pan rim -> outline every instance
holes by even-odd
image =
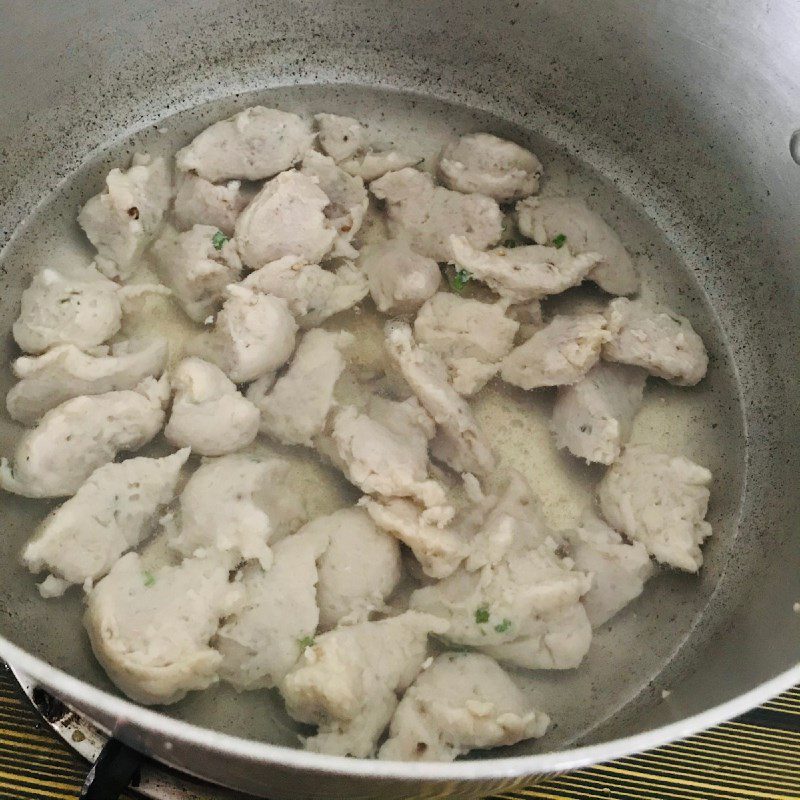
[[[447,762],[399,762],[326,755],[242,738],[178,720],[93,686],[47,663],[0,636],[0,657],[56,693],[85,698],[87,702],[139,729],[158,732],[167,740],[212,749],[221,754],[308,771],[371,779],[421,781],[470,781],[519,778],[568,771],[646,751],[698,733],[746,712],[786,690],[800,683],[800,662],[740,695],[689,717],[641,733],[604,743],[527,756]]]

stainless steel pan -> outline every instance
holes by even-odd
[[[93,660],[79,631],[79,600],[54,605],[38,599],[32,580],[18,565],[18,549],[42,512],[41,504],[0,496],[3,530],[0,564],[0,655],[132,746],[210,780],[266,797],[399,797],[453,793],[473,797],[526,779],[651,747],[730,717],[800,680],[800,617],[792,609],[800,599],[800,533],[798,529],[800,308],[800,155],[789,144],[800,125],[800,6],[793,0],[680,0],[396,1],[390,4],[353,0],[237,0],[64,2],[3,0],[0,33],[0,225],[4,248],[0,265],[0,326],[6,363],[14,355],[9,330],[28,276],[65,240],[82,247],[74,219],[77,206],[134,146],[173,147],[213,119],[256,100],[302,110],[344,110],[367,120],[383,138],[442,137],[452,129],[487,128],[531,144],[562,179],[595,196],[622,224],[623,236],[650,266],[651,286],[695,320],[714,357],[707,381],[683,396],[673,432],[716,476],[710,517],[716,530],[700,580],[667,574],[653,582],[640,602],[598,637],[586,666],[573,675],[533,675],[519,680],[550,704],[559,726],[547,739],[447,765],[399,765],[324,757],[292,749],[295,732],[276,701],[263,693],[239,698],[223,689],[193,697],[162,714],[132,705],[114,691]],[[16,431],[5,418],[0,423],[0,446],[7,447]]]

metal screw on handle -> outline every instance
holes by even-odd
[[[81,790],[80,796],[81,800],[118,800],[121,794],[135,779],[144,760],[142,755],[115,739],[110,739],[106,744],[88,774]]]

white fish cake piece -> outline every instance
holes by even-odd
[[[40,354],[52,347],[63,344],[71,344],[84,351],[101,344],[119,331],[122,317],[122,308],[117,285],[103,276],[93,264],[78,270],[62,271],[46,268],[34,275],[30,285],[22,294],[20,314],[12,328],[14,339],[23,351],[33,354]]]
[[[376,526],[366,511],[360,508],[345,508],[328,515],[316,518],[304,526],[298,534],[328,536],[330,541],[318,561],[317,601],[319,608],[319,626],[321,630],[330,630],[338,625],[355,624],[367,621],[372,613],[385,610],[385,601],[399,583],[401,576],[401,560],[399,543],[396,539]]]
[[[363,412],[351,404],[334,409],[325,431],[316,441],[317,449],[345,474],[349,481],[366,493],[390,497],[413,497],[426,507],[439,506],[445,503],[444,487],[429,477],[428,443],[434,432],[434,423],[414,398],[400,403],[373,397],[369,408]]]
[[[168,225],[153,245],[152,250],[161,279],[170,287],[175,298],[188,316],[194,321],[202,323],[209,315],[213,315],[222,304],[223,292],[226,286],[239,280],[242,270],[242,266],[234,241],[221,236],[218,229],[210,226],[197,224],[187,231],[179,233]]]
[[[601,254],[603,258],[589,273],[588,278],[597,284],[606,292],[617,295],[630,295],[639,291],[639,278],[630,256],[615,231],[596,213],[590,210],[581,199],[570,197],[547,197],[522,199],[516,206],[517,221],[520,232],[540,245],[550,245],[559,237],[565,237],[562,242],[572,253],[593,252]]]
[[[260,417],[259,409],[239,392],[236,387],[217,366],[198,358],[191,357],[181,361],[172,374],[172,383],[175,394],[169,419],[164,432],[165,438],[176,447],[190,447],[194,453],[206,456],[220,456],[235,452],[252,443],[258,433]]]
[[[231,179],[260,180],[269,178],[292,167],[312,145],[314,138],[310,123],[295,114],[260,106],[252,106],[227,119],[216,122],[199,134],[191,143],[176,153],[176,165],[179,171],[192,171],[208,181],[217,182]]]
[[[318,180],[298,171],[293,170],[280,174],[268,181],[238,217],[235,227],[235,237],[241,259],[249,268],[256,269],[285,256],[292,255],[312,263],[320,262],[331,250],[339,233],[324,212],[330,205],[330,199],[320,187]]]
[[[703,560],[700,546],[712,533],[711,524],[705,520],[710,493],[711,472],[684,457],[675,457],[653,450],[650,446],[638,445],[625,448],[619,458],[608,470],[598,486],[598,496],[603,517],[614,528],[632,541],[641,543],[657,561],[690,572],[698,572]]]
[[[365,758],[373,754],[378,740],[397,706],[397,693],[407,688],[417,675],[428,653],[427,638],[429,633],[443,633],[448,625],[438,618],[414,612],[406,612],[388,619],[341,627],[317,637],[313,646],[306,648],[300,660],[287,675],[280,688],[290,715],[301,722],[318,725],[318,733],[305,741],[306,750]]]
[[[137,450],[153,439],[161,429],[164,421],[164,408],[169,398],[169,385],[165,379],[147,378],[134,389],[73,398],[48,411],[34,428],[26,432],[17,442],[12,465],[6,458],[0,459],[0,486],[10,492],[29,497],[63,497],[73,495],[96,469],[114,460],[119,452]]]
[[[353,257],[357,253],[350,243],[361,228],[369,203],[368,193],[361,178],[351,175],[339,167],[332,158],[310,150],[304,156],[300,173],[317,180],[319,187],[329,199],[329,204],[324,210],[325,215],[338,234],[338,239],[332,250],[332,255]]]
[[[358,120],[350,117],[326,113],[314,114],[318,135],[318,141],[323,152],[337,162],[343,161],[352,157],[361,150],[364,144],[365,134],[364,128]]]
[[[501,360],[512,350],[519,323],[506,316],[506,306],[502,303],[490,304],[444,292],[435,293],[420,309],[414,323],[414,333],[417,341],[440,356],[448,367],[449,376],[455,390],[461,395],[468,396],[480,390],[499,369]]]
[[[617,458],[623,445],[627,442],[635,416],[641,406],[647,373],[640,368],[599,362],[573,385],[560,387],[552,410],[551,426],[556,444],[589,463],[610,464]]]
[[[72,497],[48,515],[23,550],[23,561],[31,572],[38,573],[44,570],[63,581],[64,586],[94,582],[108,572],[124,553],[140,544],[153,532],[158,512],[173,499],[181,469],[190,455],[187,448],[164,458],[132,458],[120,463],[107,464],[97,469]]]
[[[360,251],[358,265],[368,278],[370,295],[381,313],[405,313],[415,311],[436,292],[441,282],[441,275],[437,262],[414,251],[409,243],[403,238],[396,238],[364,246]]]
[[[472,133],[452,140],[445,145],[439,158],[438,173],[443,183],[450,189],[466,193],[480,193],[501,202],[515,200],[537,193],[539,186],[539,179],[543,169],[540,161],[533,153],[515,143],[487,133]]]
[[[170,704],[182,699],[189,691],[202,690],[217,682],[221,655],[209,645],[222,619],[232,613],[242,601],[242,587],[229,582],[230,563],[223,554],[217,553],[205,558],[188,558],[176,566],[165,566],[153,572],[144,570],[137,553],[128,553],[122,557],[88,595],[84,623],[95,655],[111,679],[128,697],[141,704]]]
[[[526,481],[514,472],[505,489],[494,501],[469,546],[467,560],[453,574],[433,585],[419,589],[411,595],[411,608],[442,617],[449,622],[447,637],[450,642],[477,648],[503,660],[494,648],[510,646],[525,653],[531,664],[535,658],[539,668],[569,668],[577,665],[586,653],[591,639],[591,629],[579,600],[591,586],[589,576],[575,568],[571,560],[562,556],[559,541],[546,525]],[[557,630],[556,621],[565,616],[574,619],[577,632],[589,630],[580,640],[584,646],[548,654],[541,637]],[[539,636],[538,643],[529,640]]]
[[[157,234],[172,197],[173,191],[170,170],[164,158],[141,154],[135,154],[129,170],[112,169],[106,178],[104,191],[89,199],[78,214],[78,222],[98,252],[97,266],[109,278],[127,279],[138,268],[145,249]]]
[[[511,745],[524,740],[543,736],[549,725],[549,716],[537,709],[494,660],[480,653],[445,653],[436,657],[430,666],[421,672],[400,701],[390,724],[389,737],[379,751],[379,759],[402,761],[450,761],[473,750]]]
[[[646,581],[653,575],[654,569],[646,548],[639,542],[625,542],[621,536],[591,511],[586,510],[574,532],[566,532],[569,545],[569,554],[578,569],[591,575],[591,587],[582,600],[592,627],[597,628],[613,617],[642,592]]]
[[[580,666],[590,647],[592,638],[592,629],[586,611],[580,602],[541,617],[531,616],[523,626],[519,636],[511,641],[484,647],[482,651],[500,662],[514,667],[531,670],[545,669],[550,670],[574,669]]]
[[[232,238],[237,218],[257,192],[245,187],[238,181],[228,181],[217,185],[191,172],[183,172],[178,175],[176,196],[174,202],[173,211],[176,227],[183,232],[189,230],[196,225],[204,225],[213,227]]]
[[[495,463],[493,454],[467,402],[458,393],[449,382],[445,363],[438,355],[415,344],[410,325],[398,322],[390,322],[386,328],[386,347],[390,360],[399,370],[411,389],[439,427],[432,445],[432,454],[458,472],[468,472],[479,476],[491,472]]]
[[[541,387],[571,385],[580,380],[599,360],[602,345],[610,340],[606,320],[602,314],[587,313],[575,315],[557,315],[545,326],[533,334],[530,339],[514,349],[503,359],[500,370],[501,377],[507,382],[524,389],[529,390]]]
[[[334,270],[323,269],[319,265],[308,263],[294,256],[287,256],[268,264],[252,273],[242,282],[246,286],[252,286],[262,292],[285,299],[299,326],[304,329],[316,327],[329,318],[352,307],[362,300],[368,292],[367,278],[350,261],[344,261]]]
[[[496,201],[481,194],[464,194],[435,186],[431,175],[411,168],[405,168],[385,175],[370,184],[370,189],[377,199],[386,201],[386,210],[392,232],[395,236],[405,235],[419,253],[441,262],[452,261],[454,254],[451,245],[451,236],[463,237],[471,247],[482,250],[498,242],[502,234],[502,214]]]
[[[244,604],[220,629],[215,644],[223,658],[220,670],[221,677],[240,690],[271,688],[279,684],[297,661],[305,647],[304,642],[312,640],[319,621],[319,609],[317,603],[318,562],[328,543],[328,534],[318,528],[308,534],[302,530],[277,543],[274,548],[274,562],[267,572],[258,564],[247,564],[243,569]]]
[[[275,371],[289,360],[294,349],[297,325],[286,301],[282,298],[256,290],[252,285],[232,284],[225,289],[227,297],[211,331],[198,335],[187,347],[188,354],[198,356],[215,364],[235,383],[249,382]]]
[[[464,565],[467,572],[473,572],[489,564],[499,564],[513,548],[538,547],[545,541],[552,550],[549,540],[553,537],[529,484],[523,475],[512,469],[507,475],[498,494],[484,494],[479,485],[471,490],[477,497],[472,501],[475,507],[468,524],[472,532],[467,558]],[[464,486],[469,490],[469,480]]]
[[[13,372],[21,380],[7,393],[6,406],[11,418],[29,426],[50,410],[72,398],[84,395],[93,395],[133,388],[148,376],[160,377],[166,365],[169,346],[164,338],[155,337],[151,339],[126,340],[112,345],[108,355],[89,355],[71,344],[57,345],[37,357],[24,356],[15,360],[12,365]]]
[[[652,374],[681,386],[691,386],[696,384],[707,374],[708,356],[702,340],[694,330],[689,320],[669,310],[660,310],[641,301],[631,301],[626,298],[618,298],[609,304],[606,313],[611,339],[603,346],[603,359],[642,367]]]
[[[534,547],[515,547],[510,549],[501,560],[471,572],[462,566],[449,576],[433,585],[416,590],[411,596],[411,608],[441,617],[449,623],[448,640],[454,643],[482,649],[515,641],[525,634],[532,620],[546,620],[554,615],[579,604],[581,596],[590,589],[590,579],[582,572],[574,570],[570,560],[559,558],[556,552],[557,545],[554,539]]]
[[[327,417],[334,404],[334,389],[346,365],[343,351],[353,343],[354,337],[345,331],[331,332],[320,329],[312,329],[304,335],[286,372],[278,379],[267,395],[263,393],[260,386],[250,387],[246,395],[258,408],[260,430],[283,444],[313,446],[313,439],[323,431]]]
[[[457,532],[426,517],[425,511],[410,500],[399,498],[391,498],[380,500],[364,497],[359,502],[378,526],[409,547],[425,574],[433,578],[440,579],[452,574],[467,555],[467,545]]]
[[[363,153],[359,153],[340,162],[340,166],[350,174],[362,178],[367,184],[389,173],[407,168],[416,167],[422,160],[417,156],[396,150],[381,150],[377,151],[370,149]]]
[[[167,520],[167,536],[170,547],[185,556],[198,555],[212,548],[230,554],[232,559],[257,559],[265,570],[272,565],[272,555],[268,542],[276,542],[297,530],[305,520],[305,513],[289,484],[289,464],[278,458],[260,459],[249,455],[231,454],[220,458],[206,459],[190,478],[181,494],[178,514],[175,519]]]
[[[521,303],[561,293],[567,289],[580,284],[602,258],[598,253],[588,252],[573,255],[568,249],[536,245],[513,247],[500,247],[490,250],[484,250],[474,245],[467,236],[453,235],[450,239],[452,255],[449,260],[500,295],[513,303]]]

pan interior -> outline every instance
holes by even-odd
[[[17,310],[20,294],[33,270],[75,259],[88,260],[92,255],[75,221],[78,207],[99,189],[109,168],[126,165],[134,151],[170,154],[208,124],[256,102],[306,114],[323,111],[353,115],[368,125],[370,141],[424,156],[429,167],[446,138],[455,134],[484,129],[531,147],[545,165],[544,193],[581,195],[618,230],[641,271],[644,296],[664,303],[690,318],[712,355],[708,376],[699,386],[685,390],[651,379],[632,439],[690,458],[710,468],[714,475],[709,516],[715,534],[705,548],[706,562],[699,577],[663,571],[649,583],[642,597],[599,631],[581,669],[565,672],[514,673],[515,678],[554,719],[553,729],[542,741],[513,747],[515,753],[551,750],[589,738],[594,727],[640,706],[660,702],[660,688],[669,688],[676,656],[686,657],[694,637],[725,615],[720,610],[704,615],[720,576],[732,555],[743,484],[744,444],[739,390],[728,348],[712,308],[694,277],[653,220],[640,213],[618,186],[540,136],[491,114],[419,95],[361,86],[308,85],[267,90],[214,102],[174,116],[117,141],[88,160],[39,206],[2,255],[2,324],[5,363],[16,355],[9,331]],[[0,502],[5,528],[0,559],[0,601],[3,611],[2,634],[55,665],[97,686],[115,691],[92,656],[80,622],[81,596],[75,588],[62,601],[40,599],[33,578],[18,563],[23,544],[49,506],[3,493]],[[517,468],[529,478],[555,528],[570,526],[603,472],[554,449],[548,429],[552,392],[528,393],[493,384],[476,399],[477,415],[505,465]],[[285,714],[275,693],[241,694],[221,686],[191,696],[163,712],[211,729],[295,747],[297,727]],[[297,480],[317,499],[321,514],[358,496],[330,471],[303,452],[286,452],[296,465]],[[375,346],[380,327],[367,307],[361,315],[334,319],[335,323],[359,325],[363,349]],[[601,293],[583,288],[549,303],[550,310],[603,303]],[[0,422],[0,448],[7,455],[22,430],[4,416]],[[13,382],[7,367],[0,376],[3,395]],[[155,322],[163,326],[174,324],[172,317]]]

